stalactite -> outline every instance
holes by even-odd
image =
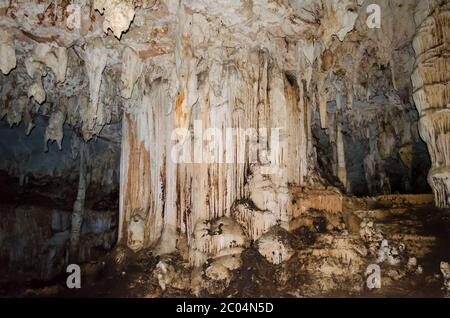
[[[298,121],[298,136],[296,148],[297,154],[299,161],[299,170],[298,168],[299,177],[297,181],[299,186],[305,186],[309,168],[311,159],[308,153],[309,144],[310,140],[309,132],[308,109],[308,103],[306,97],[306,83],[302,80],[299,81],[301,82],[297,82],[297,92],[298,96],[296,96],[297,100]],[[294,122],[297,118],[293,117]]]
[[[87,75],[89,79],[90,107],[97,110],[98,98],[102,77],[103,71],[106,65],[107,59],[107,54],[102,41],[100,38],[96,38],[88,44],[85,53],[85,66]]]
[[[168,104],[166,98],[167,82],[155,81],[152,85],[151,95],[144,95],[133,113],[124,116],[122,128],[121,186],[119,240],[134,241],[132,245],[135,249],[144,247],[153,246],[159,241],[163,230],[163,223],[170,221],[172,223],[166,223],[168,228],[175,225],[174,221],[170,219],[170,213],[163,210],[170,206],[169,196],[174,194],[165,191],[175,191],[175,187],[169,186],[166,169],[170,167],[170,135],[166,131],[169,119],[164,114],[163,106]],[[133,220],[138,220],[133,228],[128,229],[129,223]],[[141,236],[141,232],[144,225],[145,231]],[[153,156],[150,163],[150,152]],[[141,237],[139,240],[133,237]]]
[[[429,0],[421,0],[417,8],[415,18],[418,28],[413,43],[416,56],[415,70],[411,76],[414,88],[414,99],[420,116],[419,125],[420,135],[427,143],[432,163],[432,167],[428,175],[428,180],[435,195],[436,206],[447,208],[450,204],[450,179],[449,175],[450,165],[450,136],[449,131],[450,113],[448,109],[448,103],[450,99],[450,90],[449,79],[450,61],[448,44],[450,31],[450,5]]]
[[[56,77],[56,81],[60,83],[65,81],[68,57],[66,48],[57,46],[53,46],[49,44],[44,43],[40,43],[36,45],[33,51],[32,56],[33,61],[41,63],[48,67],[52,70]]]
[[[291,243],[292,239],[290,233],[283,229],[278,227],[274,227],[268,232],[259,238],[259,239],[256,243],[257,248],[261,255],[265,257],[267,261],[277,265],[287,261],[293,256],[294,250]]]
[[[232,216],[243,228],[247,236],[252,240],[256,240],[262,235],[268,231],[271,227],[277,224],[277,220],[274,214],[269,211],[263,211],[259,210],[255,207],[252,207],[250,203],[246,202],[242,202],[237,204],[232,210]]]
[[[29,98],[33,97],[35,101],[39,104],[43,104],[46,99],[46,94],[42,82],[42,77],[46,75],[46,73],[42,64],[38,62],[32,61],[34,60],[30,57],[25,60],[25,66],[28,74],[33,80],[33,84],[29,87],[28,92],[28,96]]]
[[[358,15],[354,10],[351,10],[354,5],[354,2],[350,0],[338,0],[336,1],[328,1],[323,4],[324,9],[324,13],[328,18],[324,22],[322,26],[323,30],[322,41],[328,44],[333,36],[337,36],[340,41],[343,41],[349,32],[354,28]]]
[[[102,14],[104,14],[103,30],[106,34],[110,28],[116,37],[120,39],[123,32],[127,31],[131,22],[133,19],[135,14],[133,2],[132,0],[95,0],[93,3],[93,9],[98,11]]]
[[[128,99],[131,97],[132,93],[135,83],[140,75],[142,71],[142,64],[137,54],[131,48],[127,47],[123,51],[123,58],[124,62],[122,68],[121,79],[123,87],[121,92],[121,96]]]
[[[0,30],[0,54],[1,58],[0,63],[0,68],[3,74],[9,74],[11,70],[16,67],[16,57],[14,39],[9,30],[3,27]]]

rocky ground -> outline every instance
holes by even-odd
[[[358,200],[362,208],[340,214],[331,214],[318,210],[309,210],[309,219],[304,219],[301,226],[291,232],[275,227],[267,235],[252,243],[239,255],[209,261],[201,267],[192,271],[179,253],[160,256],[154,256],[150,250],[142,250],[136,253],[118,246],[107,255],[82,266],[82,289],[70,290],[65,286],[65,274],[48,283],[29,282],[19,287],[13,283],[2,283],[1,295],[8,297],[191,297],[199,296],[210,297],[412,297],[442,297],[446,295],[444,284],[446,272],[445,262],[449,261],[450,211],[436,208],[429,204],[416,205],[400,202],[390,202],[379,200]],[[280,264],[261,255],[262,241],[269,241],[268,237],[277,237],[285,252],[284,258]],[[368,289],[367,283],[370,272],[367,267],[371,264],[379,264],[381,271],[381,288]]]

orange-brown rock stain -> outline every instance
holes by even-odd
[[[144,141],[137,141],[135,124],[128,114],[126,118],[128,126],[128,139],[129,149],[127,179],[125,196],[125,212],[124,229],[128,229],[128,221],[131,216],[136,213],[141,214],[142,217],[147,217],[151,202],[151,186],[150,153],[145,147]],[[124,238],[127,238],[127,233],[122,233]]]

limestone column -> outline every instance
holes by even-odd
[[[416,55],[415,68],[412,75],[413,89],[413,96],[420,116],[419,125],[420,135],[427,144],[432,163],[428,176],[428,181],[433,190],[437,207],[450,207],[450,201],[450,81],[450,5],[449,1],[429,0],[421,0],[416,8],[415,19],[417,29],[413,44]]]

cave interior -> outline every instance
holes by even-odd
[[[0,297],[165,297],[188,296],[249,297],[388,296],[450,296],[450,4],[448,0],[116,0],[38,1],[2,0],[0,10]],[[82,288],[67,287],[68,264],[78,264],[82,275]],[[380,287],[370,279],[374,266],[382,271]]]

